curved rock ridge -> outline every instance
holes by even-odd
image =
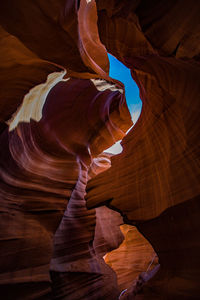
[[[72,299],[93,299],[99,295],[97,299],[115,299],[119,293],[115,274],[104,262],[100,244],[103,240],[104,253],[119,246],[123,239],[119,228],[120,222],[117,218],[116,228],[110,228],[113,238],[106,237],[105,222],[109,219],[116,219],[115,212],[109,213],[107,208],[98,211],[97,216],[95,210],[87,211],[84,198],[87,170],[92,159],[91,154],[100,153],[103,148],[107,148],[116,140],[124,136],[127,129],[132,124],[124,96],[120,91],[112,91],[113,86],[103,80],[99,81],[97,88],[94,82],[89,79],[82,79],[68,78],[68,80],[61,81],[52,88],[48,94],[42,110],[42,119],[35,121],[31,116],[29,122],[19,122],[16,128],[11,131],[5,130],[1,136],[1,170],[1,245],[4,251],[1,255],[0,291],[10,299],[30,299],[48,299],[52,297],[56,298],[61,294],[63,298],[68,297]],[[32,114],[37,110],[38,102],[31,101]],[[96,218],[103,229],[95,231]],[[66,263],[61,267],[57,261],[61,261],[64,255]],[[20,111],[23,119],[23,114],[26,116],[26,108]],[[70,284],[71,288],[67,292],[65,287]],[[69,221],[65,220],[65,210]],[[61,244],[57,243],[57,239],[61,240]],[[49,274],[51,264],[51,278]],[[62,226],[67,227],[62,231]]]
[[[40,122],[45,129],[47,134],[51,136],[52,142],[61,144],[59,145],[71,153],[78,154],[83,162],[85,160],[86,164],[91,162],[90,155],[96,156],[108,147],[125,136],[125,133],[132,124],[131,117],[126,102],[124,94],[117,90],[113,92],[113,85],[101,79],[97,86],[95,81],[71,78],[65,82],[61,80],[49,93],[43,109],[43,117]]]
[[[54,299],[66,298],[73,299],[116,299],[119,294],[115,275],[113,270],[106,265],[102,257],[96,254],[93,244],[95,229],[95,210],[87,210],[84,197],[87,180],[87,170],[80,164],[79,178],[74,189],[61,222],[54,236],[54,249],[50,265],[50,271],[53,284]],[[98,212],[98,217],[101,223],[101,216]],[[98,230],[95,234],[102,235]]]

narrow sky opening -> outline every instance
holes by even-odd
[[[136,123],[140,115],[142,106],[142,102],[139,96],[139,90],[137,85],[132,78],[131,75],[130,69],[129,69],[123,64],[110,54],[108,54],[108,56],[110,64],[110,70],[109,74],[111,77],[116,79],[120,81],[124,84],[125,88],[125,92],[127,104],[134,124]],[[116,143],[111,147],[105,150],[105,152],[108,152],[113,154],[117,154],[121,152],[122,148],[120,144],[120,141]]]

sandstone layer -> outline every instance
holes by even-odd
[[[131,1],[105,0],[60,0],[42,1],[9,0],[0,2],[0,84],[0,150],[1,200],[0,239],[1,243],[0,266],[0,290],[3,299],[67,299],[72,300],[119,299],[199,299],[200,258],[199,227],[200,169],[199,152],[200,146],[199,97],[200,91],[199,78],[200,74],[199,53],[200,25],[199,21],[200,5],[198,1],[135,0]],[[128,67],[140,90],[140,96],[143,103],[141,116],[135,126],[125,135],[132,124],[126,103],[123,84],[109,77],[109,66],[107,50]],[[123,153],[112,157],[101,153],[122,137]],[[122,267],[123,262],[133,268]],[[104,257],[113,269],[104,262]],[[120,294],[122,288],[127,290]]]

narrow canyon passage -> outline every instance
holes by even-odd
[[[200,229],[200,103],[199,99],[200,91],[199,79],[200,75],[200,2],[195,0],[156,0],[152,1],[142,0],[79,0],[7,0],[0,2],[0,227],[0,295],[3,300],[55,299],[74,300],[151,300],[198,300],[200,293],[200,241],[198,237]],[[132,117],[127,88],[113,74],[108,60],[122,63],[129,70],[125,77],[136,82],[142,104],[142,111],[135,125]],[[109,150],[117,141],[121,141],[120,151]],[[123,71],[118,64],[117,72],[123,75]],[[141,109],[139,98],[135,108]]]

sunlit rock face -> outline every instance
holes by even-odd
[[[137,229],[135,226],[125,224],[120,227],[123,234],[125,238],[122,244],[116,249],[112,251],[105,256],[105,260],[108,265],[114,269],[116,273],[118,278],[118,282],[120,290],[124,290],[133,285],[135,280],[136,281],[142,272],[148,272],[158,265],[158,259],[157,255],[151,245]]]
[[[0,233],[1,237],[0,272],[0,291],[3,299],[119,299],[199,299],[200,290],[199,285],[200,272],[199,217],[200,171],[199,164],[200,134],[199,35],[199,20],[200,6],[198,1],[116,1],[93,0],[69,1],[62,0],[36,1],[15,0],[0,2],[1,41],[0,84],[0,124],[1,206]],[[139,121],[125,137],[125,133],[132,124],[125,100],[123,84],[108,77],[109,67],[106,49],[129,67],[133,78],[139,86],[143,107]],[[122,138],[123,152],[116,156],[100,153]],[[123,254],[125,263],[132,265],[134,270],[119,267],[123,260]],[[51,82],[49,74],[59,74],[60,80]],[[130,225],[128,232],[122,229],[124,238],[120,229]],[[125,292],[120,295],[120,290],[126,288]],[[112,268],[105,264],[103,257]],[[35,89],[39,84],[41,89]]]

